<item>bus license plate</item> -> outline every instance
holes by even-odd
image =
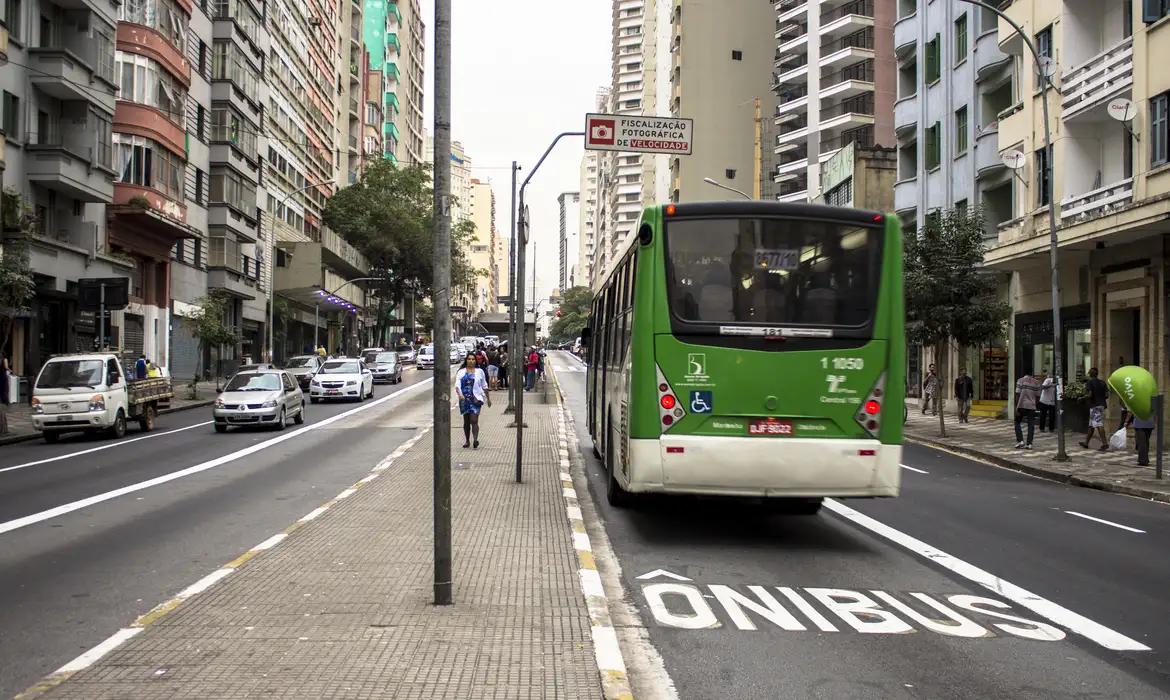
[[[774,435],[789,436],[793,434],[793,425],[791,421],[783,420],[755,419],[749,421],[748,431],[750,435],[770,436]]]

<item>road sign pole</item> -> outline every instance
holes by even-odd
[[[517,320],[515,302],[515,265],[517,250],[517,200],[518,172],[520,168],[516,161],[512,161],[510,209],[511,213],[509,262],[509,340],[513,353],[518,345],[517,336]],[[510,366],[505,369],[505,373],[512,373],[512,380],[507,388],[508,404],[504,411],[505,415],[515,413],[517,381],[514,381],[516,374],[514,366]]]

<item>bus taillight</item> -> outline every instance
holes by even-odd
[[[668,426],[672,424],[674,421],[673,417],[669,415],[664,415],[662,419],[663,424]]]
[[[880,412],[880,405],[877,401],[871,400],[866,403],[864,407],[865,412],[870,415],[875,415]]]
[[[662,408],[669,410],[674,408],[676,404],[676,400],[674,396],[669,394],[662,396],[660,401]]]

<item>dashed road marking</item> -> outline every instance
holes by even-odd
[[[1077,512],[1065,510],[1067,514],[1087,520],[1092,521],[1106,525],[1123,530],[1139,534],[1146,534],[1146,531],[1135,528],[1092,516]]]
[[[589,610],[594,651],[606,700],[632,700],[633,697],[622,652],[610,613],[609,601],[593,556],[592,547],[582,515],[579,499],[571,477],[568,447],[569,441],[567,414],[559,384],[556,389],[558,408],[557,432],[559,440],[562,492],[565,499],[565,508],[572,532],[572,539],[580,565],[578,572],[581,591]],[[554,367],[553,375],[562,368]]]

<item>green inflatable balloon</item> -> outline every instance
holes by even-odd
[[[1155,380],[1148,371],[1138,366],[1124,366],[1114,372],[1107,381],[1110,387],[1117,393],[1128,410],[1141,420],[1148,420],[1153,413],[1152,398],[1157,395],[1157,388]]]

